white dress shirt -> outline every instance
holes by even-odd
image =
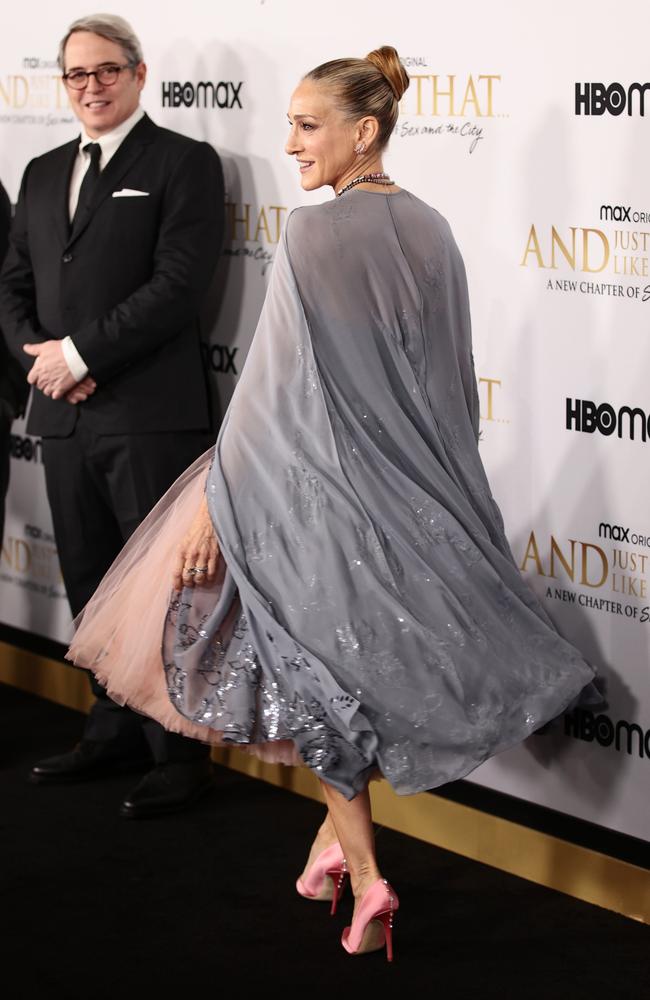
[[[144,115],[144,110],[139,106],[133,114],[112,131],[96,138],[92,138],[82,129],[78,153],[73,167],[69,190],[69,216],[72,221],[76,209],[83,178],[90,164],[90,157],[82,148],[89,143],[99,144],[101,151],[99,166],[100,172],[104,169],[128,134]],[[78,383],[88,374],[88,368],[76,348],[71,337],[67,336],[62,339],[62,347],[64,358],[71,373]]]

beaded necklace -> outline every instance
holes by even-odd
[[[393,185],[394,181],[390,179],[389,175],[383,172],[376,172],[362,175],[354,179],[337,191],[337,196],[340,196],[356,185],[363,183],[371,183],[385,185]]]

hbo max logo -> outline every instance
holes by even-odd
[[[193,107],[231,109],[237,107],[242,108],[240,93],[244,82],[221,81],[217,82],[203,81],[198,83],[173,81],[164,81],[162,85],[162,107]]]
[[[644,442],[650,440],[650,414],[645,413],[641,408],[626,405],[616,408],[608,403],[597,404],[589,400],[566,398],[566,411],[565,426],[567,430],[593,434],[597,432],[602,435],[609,436],[616,434],[618,438],[627,438],[633,441],[638,437]]]
[[[642,83],[633,83],[627,88],[619,83],[604,84],[599,82],[587,83],[575,82],[575,115],[592,115],[601,116],[607,113],[611,115],[618,116],[627,111],[628,116],[638,113],[643,118],[645,113],[645,92],[650,89],[650,82]]]

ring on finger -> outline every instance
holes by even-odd
[[[192,575],[203,574],[208,572],[208,566],[201,567],[191,566],[186,569],[185,572],[188,575]]]

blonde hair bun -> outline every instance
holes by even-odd
[[[410,79],[400,60],[396,49],[391,46],[383,46],[369,53],[365,58],[377,68],[388,81],[394,93],[396,100],[400,101],[410,82]]]
[[[379,124],[378,149],[385,148],[397,123],[399,112],[399,101],[409,84],[409,78],[400,61],[396,50],[389,46],[384,46],[371,52],[365,59],[353,58],[336,59],[322,64],[309,72],[305,78],[327,86],[331,90],[336,105],[348,121],[355,122],[366,116],[375,116]]]

